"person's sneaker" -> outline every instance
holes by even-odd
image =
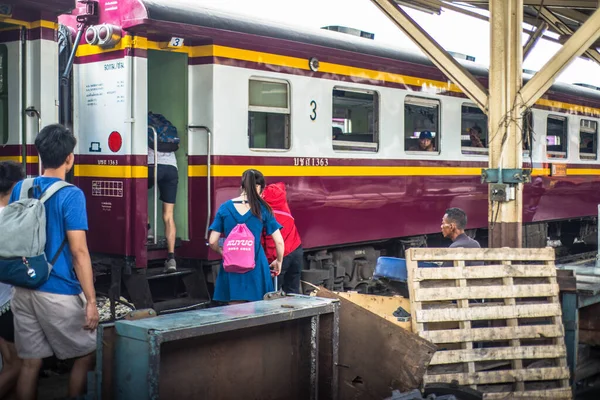
[[[147,239],[148,241],[152,241],[154,238],[154,233],[152,228],[150,226],[148,229]]]
[[[166,261],[165,261],[163,273],[169,273],[176,272],[176,263],[175,259],[170,259]]]

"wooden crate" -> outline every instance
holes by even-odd
[[[572,393],[570,388],[560,304],[553,249],[438,249],[417,248],[408,250],[407,262],[413,331],[439,347],[428,368],[424,383],[457,383],[485,392],[485,399],[509,399],[516,398],[543,399],[572,399]],[[434,268],[417,268],[417,261],[439,262],[450,261],[455,266]]]

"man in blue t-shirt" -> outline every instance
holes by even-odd
[[[90,255],[87,247],[86,232],[88,228],[84,193],[76,186],[69,186],[60,190],[45,203],[47,224],[45,252],[48,260],[60,251],[60,255],[54,265],[48,281],[35,290],[16,288],[11,304],[14,316],[15,330],[15,343],[19,357],[23,359],[17,386],[17,398],[22,399],[36,399],[37,381],[43,358],[55,355],[60,359],[75,359],[71,373],[69,387],[69,397],[76,397],[85,394],[88,371],[93,369],[96,344],[95,330],[99,321]],[[69,130],[60,125],[50,125],[42,129],[34,142],[44,167],[43,175],[34,179],[33,195],[37,198],[53,183],[64,179],[73,166],[76,139]],[[22,183],[18,183],[12,193],[10,202],[18,200]]]

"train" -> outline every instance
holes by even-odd
[[[40,126],[59,121],[73,128],[78,140],[72,180],[86,194],[89,225],[88,240],[97,279],[117,299],[123,283],[128,296],[137,307],[154,307],[162,313],[207,305],[220,259],[207,245],[208,227],[220,203],[239,194],[241,173],[250,167],[263,171],[268,183],[284,182],[306,254],[302,280],[334,290],[370,291],[377,258],[382,255],[401,257],[409,246],[446,246],[439,232],[445,209],[458,206],[468,212],[468,234],[487,244],[488,186],[481,181],[481,169],[488,167],[488,128],[486,115],[422,54],[378,43],[368,34],[348,35],[348,29],[306,29],[223,11],[188,0],[81,0],[77,2],[62,0],[25,0],[0,11],[0,21],[8,27],[0,32],[2,65],[0,158],[22,161],[29,176],[39,173],[39,161],[33,143]],[[598,158],[598,124],[600,120],[600,89],[586,85],[557,83],[525,114],[522,131],[524,168],[531,169],[532,181],[524,186],[523,203],[524,247],[545,247],[548,238],[559,239],[566,245],[595,238],[600,194],[600,162]],[[164,242],[148,242],[148,220],[161,232],[161,221],[155,217],[161,205],[148,188],[148,112],[161,113],[177,128],[181,143],[177,156],[179,184],[175,217],[178,235],[176,254],[183,268],[168,276],[155,267],[167,257]],[[468,59],[458,61],[487,87],[488,69]],[[431,134],[434,151],[421,151],[417,144],[422,131]]]

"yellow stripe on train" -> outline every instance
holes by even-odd
[[[0,156],[0,161],[13,161],[18,163],[22,163],[23,161],[23,157],[21,156]],[[39,161],[39,157],[37,156],[27,156],[26,159],[26,163],[31,164],[38,163]]]
[[[383,177],[406,176],[481,176],[481,167],[434,167],[412,166],[294,166],[269,165],[211,165],[211,177],[221,178],[226,177],[240,177],[245,170],[251,168],[257,169],[267,176],[288,177],[301,177],[305,176],[318,177]],[[147,166],[135,166],[89,165],[75,165],[75,176],[82,177],[95,177],[127,179],[132,178],[148,178]],[[600,176],[600,169],[584,169],[572,168],[567,170],[567,176]],[[190,165],[187,169],[189,177],[207,177],[207,165]],[[547,168],[533,168],[532,176],[549,176],[551,171]]]
[[[212,165],[211,170],[211,177],[240,177],[245,170],[251,168],[257,169],[267,176],[288,176],[292,177],[311,176],[337,176],[342,177],[349,176],[480,176],[482,168],[476,167],[445,167],[401,166],[301,166],[229,165]],[[188,177],[207,177],[207,167],[203,165],[190,165],[188,169]],[[574,169],[568,170],[569,175],[600,175],[600,168],[596,169]],[[549,168],[534,168],[532,172],[533,176],[547,176],[551,173]]]
[[[58,28],[58,24],[59,23],[45,20],[41,20],[30,22],[9,18],[0,17],[0,22],[7,24],[10,24],[22,26],[28,29],[34,29],[42,27],[51,29],[55,30]]]
[[[117,165],[119,166],[109,165],[92,165],[84,164],[82,165],[75,165],[74,170],[75,176],[82,177],[120,178],[122,179],[135,178],[148,178],[148,168],[145,166]]]

